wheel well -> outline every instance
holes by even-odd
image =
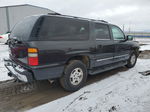
[[[88,69],[90,65],[89,57],[87,56],[75,56],[71,58],[67,61],[67,65],[70,61],[75,60],[79,60],[83,62],[86,66]]]
[[[134,48],[133,51],[138,57],[139,54],[140,53],[138,48]]]

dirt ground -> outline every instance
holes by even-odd
[[[142,51],[139,56],[138,58],[145,59],[150,59],[150,51],[148,50],[144,50],[146,51]]]
[[[29,84],[14,82],[14,80],[8,80],[10,81],[1,82],[0,85],[0,112],[18,112],[27,110],[40,105],[50,102],[57,99],[68,95],[71,94],[71,93],[64,91],[60,86],[57,80],[53,83],[51,85],[49,81],[45,81],[35,82]],[[118,73],[119,72],[128,70],[126,69],[128,68],[122,67],[120,68],[106,72],[93,76],[89,76],[87,81],[86,85],[91,84],[94,82],[99,81],[112,76]],[[150,59],[150,51],[143,51],[139,56],[139,58]]]
[[[36,82],[30,89],[30,85],[28,90],[28,86],[24,86],[23,84],[14,84],[14,82],[12,81],[8,81],[7,84],[5,82],[4,82],[0,84],[0,112],[18,112],[27,110],[40,105],[50,102],[57,99],[65,96],[71,94],[71,93],[64,91],[60,86],[58,82],[53,82],[55,83],[51,84],[47,81]],[[113,70],[112,70],[108,72],[102,73],[98,75],[93,76],[89,76],[88,80],[87,81],[86,85],[90,84],[94,82],[102,80],[110,76],[114,75],[118,72],[122,71],[126,71],[127,69],[124,67],[120,68],[117,69]],[[20,88],[22,85],[27,89],[22,92],[22,90],[24,88]],[[4,88],[5,83],[8,86]],[[14,91],[15,90],[17,91]]]

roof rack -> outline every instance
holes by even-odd
[[[72,18],[76,18],[88,20],[95,21],[99,21],[105,23],[109,23],[107,21],[103,20],[90,19],[86,18],[73,16],[67,15],[63,15],[59,13],[47,13],[50,15],[56,15],[67,16]]]
[[[105,23],[109,23],[107,21],[103,20],[97,20]]]
[[[48,13],[48,15],[60,15],[62,14],[58,13],[54,12],[56,13]]]

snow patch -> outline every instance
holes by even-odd
[[[78,91],[67,96],[51,102],[33,109],[28,111],[29,112],[48,112],[52,111],[57,112],[114,112],[143,112],[146,104],[148,105],[150,103],[145,103],[146,98],[149,93],[150,87],[150,76],[144,76],[138,73],[142,71],[150,70],[150,61],[149,59],[143,60],[145,59],[138,59],[136,66],[133,68],[123,72],[120,72],[101,81],[96,82],[93,84],[87,86]]]
[[[4,44],[0,44],[0,81],[3,81],[13,79],[7,75],[8,71],[4,66],[4,61],[3,60],[4,58],[8,58],[9,54],[8,53],[8,46]]]
[[[150,50],[150,45],[143,45],[140,47],[140,51]]]

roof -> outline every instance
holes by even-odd
[[[33,5],[27,4],[23,4],[19,5],[15,5],[5,6],[0,6],[0,8],[13,7],[28,6],[39,8],[51,11],[55,13],[56,13],[56,12],[47,8],[42,7]]]
[[[57,16],[61,17],[72,18],[84,20],[96,22],[101,22],[102,23],[109,24],[107,21],[103,20],[99,20],[86,18],[73,16],[67,15],[65,15],[57,13],[52,14],[48,13],[49,16]]]

